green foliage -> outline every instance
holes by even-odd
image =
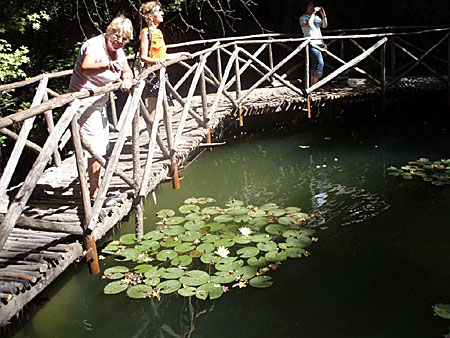
[[[112,281],[104,287],[104,294],[113,294],[125,291],[129,298],[160,298],[162,294],[176,293],[184,297],[194,296],[202,300],[219,298],[231,287],[245,288],[249,285],[256,288],[270,287],[273,283],[272,277],[266,275],[269,271],[277,269],[280,263],[288,258],[297,258],[309,255],[305,248],[318,239],[310,238],[314,232],[303,225],[308,216],[297,208],[292,207],[283,209],[272,203],[258,207],[250,205],[244,207],[244,201],[232,200],[225,204],[228,208],[209,206],[201,209],[199,205],[207,203],[214,203],[215,199],[189,198],[177,209],[185,216],[177,216],[172,209],[161,209],[157,214],[159,219],[156,229],[145,234],[142,239],[137,239],[134,234],[122,235],[118,241],[111,242],[103,249],[102,253],[114,255],[116,262],[133,261],[137,265],[128,267],[121,265],[105,269],[103,277]],[[234,217],[241,217],[244,212],[249,219],[239,225],[233,222]],[[277,224],[278,219],[282,216],[289,217],[293,220],[286,225]],[[222,215],[213,218],[207,212],[212,210],[214,215],[218,209]],[[267,221],[262,222],[253,220],[263,218],[262,214]]]
[[[26,76],[26,73],[19,67],[22,65],[30,62],[30,58],[27,55],[29,51],[27,47],[21,46],[17,49],[14,50],[8,42],[4,39],[0,39],[0,82],[6,82],[14,80]]]
[[[450,159],[443,159],[436,161],[431,161],[426,158],[420,158],[420,159],[413,161],[408,162],[408,164],[401,167],[402,168],[397,168],[393,166],[387,168],[389,175],[403,178],[409,180],[414,178],[412,177],[418,177],[422,178],[424,182],[429,182],[434,185],[440,186],[445,185],[450,185]]]

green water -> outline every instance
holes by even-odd
[[[385,168],[391,165],[400,166],[411,160],[424,156],[433,159],[450,158],[450,130],[447,125],[415,119],[411,122],[405,119],[386,125],[373,120],[348,123],[339,122],[309,126],[288,134],[274,135],[260,134],[217,148],[211,153],[206,152],[183,172],[182,189],[174,191],[168,183],[156,189],[157,205],[149,198],[146,205],[146,231],[153,227],[155,211],[164,208],[177,208],[187,197],[214,197],[220,206],[233,197],[255,205],[272,202],[282,206],[300,206],[305,212],[317,214],[315,225],[319,241],[307,249],[312,253],[311,257],[285,261],[277,271],[270,272],[275,285],[266,289],[233,289],[216,301],[203,301],[170,295],[158,300],[130,300],[124,294],[104,296],[101,289],[109,282],[97,276],[90,276],[85,266],[74,266],[38,297],[4,333],[8,337],[324,337],[441,337],[449,331],[450,321],[433,316],[431,306],[439,302],[450,303],[450,187],[436,187],[418,180],[407,181],[388,176]],[[134,230],[132,218],[109,236],[108,241]],[[101,261],[102,270],[113,263],[111,258]],[[309,145],[309,149],[300,149],[298,145]]]

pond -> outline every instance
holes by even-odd
[[[146,232],[154,228],[156,211],[166,208],[177,209],[188,197],[213,197],[221,206],[233,197],[255,205],[272,202],[284,207],[299,206],[304,211],[315,215],[313,223],[319,241],[308,248],[312,256],[284,261],[277,270],[269,273],[275,283],[269,288],[234,288],[217,300],[209,301],[164,294],[159,301],[155,299],[133,300],[123,294],[108,296],[103,294],[103,288],[109,282],[98,276],[90,276],[87,267],[74,265],[24,310],[20,317],[2,333],[9,337],[308,337],[440,337],[449,332],[450,321],[434,316],[431,306],[436,303],[450,303],[450,186],[436,187],[419,179],[405,180],[388,175],[386,168],[392,165],[399,167],[421,157],[436,159],[450,158],[450,129],[442,123],[404,115],[387,123],[372,119],[330,122],[305,126],[294,132],[279,134],[255,134],[204,153],[182,173],[181,190],[172,190],[170,183],[164,184],[156,190],[157,206],[150,197],[146,203]],[[108,242],[134,230],[133,216],[107,237]],[[113,257],[108,257],[100,262],[102,270],[114,264]]]

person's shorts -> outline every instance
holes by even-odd
[[[100,104],[90,103],[82,103],[77,113],[78,124],[80,125],[80,130],[83,137],[95,152],[99,155],[104,156],[106,155],[109,142],[109,128],[106,110],[106,106],[104,102]],[[88,158],[92,157],[90,153],[86,150],[84,150],[84,155]]]
[[[142,98],[155,97],[155,99],[158,95],[158,92],[160,87],[159,74],[159,72],[151,72],[148,76],[146,80],[145,79],[146,83],[143,91]],[[168,100],[172,100],[173,99],[171,93],[170,93],[166,91],[166,95]],[[169,77],[166,71],[165,75],[166,81],[169,81]]]

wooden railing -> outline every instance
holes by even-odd
[[[166,66],[151,66],[138,75],[118,119],[113,92],[119,88],[119,82],[95,90],[59,95],[47,86],[52,78],[69,75],[71,71],[42,75],[12,84],[0,85],[0,93],[39,81],[31,107],[0,119],[0,132],[17,141],[0,180],[0,194],[5,213],[0,228],[0,248],[2,248],[27,203],[42,173],[50,160],[58,167],[60,161],[59,152],[72,134],[85,217],[82,221],[86,244],[93,243],[92,232],[96,225],[113,175],[118,175],[134,192],[137,221],[137,237],[143,236],[143,199],[147,196],[151,171],[156,147],[160,148],[165,158],[170,159],[174,187],[178,188],[177,156],[188,116],[196,120],[199,128],[208,129],[207,143],[211,143],[209,123],[224,99],[229,108],[236,112],[239,123],[243,124],[242,112],[251,94],[259,88],[266,86],[286,86],[295,94],[307,98],[309,118],[311,114],[309,103],[310,95],[346,72],[352,71],[367,79],[380,89],[383,109],[386,87],[421,67],[420,74],[424,71],[440,79],[450,88],[449,77],[450,72],[448,52],[450,27],[406,31],[394,31],[363,34],[351,34],[347,31],[337,31],[323,38],[329,48],[320,50],[325,54],[326,66],[332,70],[314,86],[309,84],[309,51],[311,40],[300,37],[277,34],[268,34],[209,40],[204,40],[168,46],[173,49],[179,48],[197,50],[190,58],[184,57],[167,62]],[[113,127],[119,131],[112,153],[108,160],[95,153],[78,132],[78,123],[74,117],[81,98],[108,93],[110,97]],[[17,193],[9,204],[6,197],[12,176],[24,147],[28,147],[38,154],[34,165]],[[83,157],[82,144],[105,169],[95,204],[91,206]],[[155,117],[151,117],[141,97],[148,74],[154,71],[159,71],[161,85],[159,90]],[[42,148],[27,140],[35,118],[38,114],[44,114],[48,125],[49,135]],[[116,168],[131,125],[132,130],[133,170],[131,177]],[[140,116],[145,120],[150,138],[144,167],[139,161],[138,123]],[[180,123],[173,126],[172,112],[167,101],[167,92],[171,93],[174,98],[182,107]],[[164,75],[166,70],[182,75],[174,84],[167,82]],[[53,123],[52,110],[66,107],[57,123]],[[22,127],[19,135],[14,134],[8,127],[20,122]],[[166,142],[160,137],[158,130],[162,123],[168,136]],[[409,41],[411,37],[418,37],[430,46],[425,46]],[[194,98],[201,99],[201,109],[193,109]],[[402,53],[412,62],[398,61],[398,52]],[[426,63],[424,58],[433,59],[433,64]],[[390,48],[390,58],[385,57]],[[208,94],[215,94],[209,101]]]

